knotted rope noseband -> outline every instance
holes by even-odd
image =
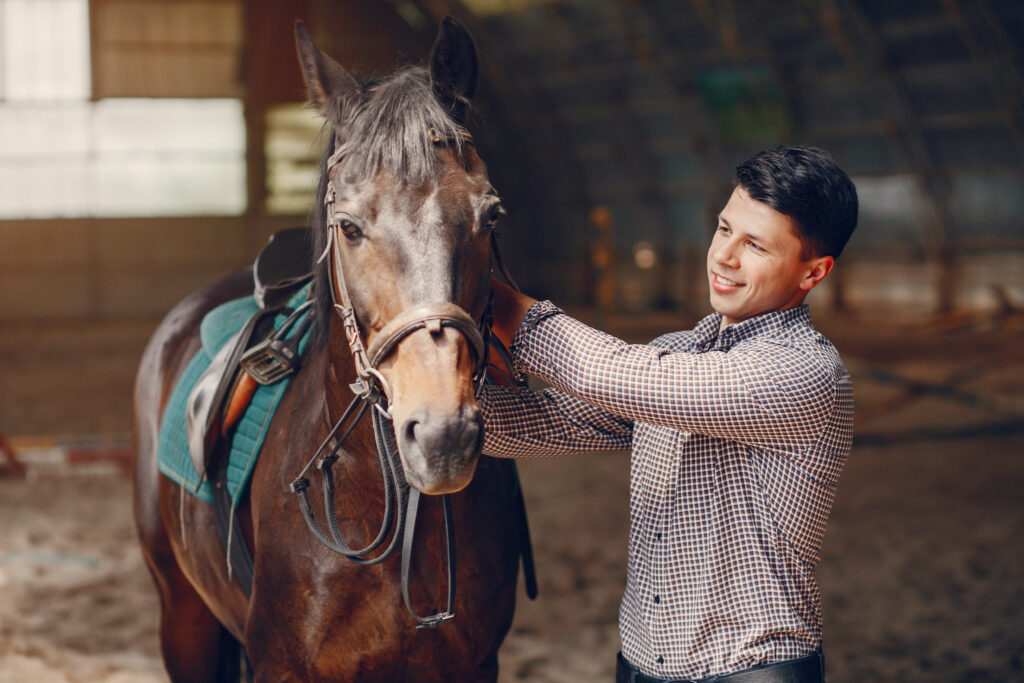
[[[367,349],[364,345],[358,321],[350,298],[341,260],[341,222],[334,213],[336,193],[330,178],[331,171],[341,160],[342,146],[327,161],[326,213],[327,245],[319,260],[330,257],[329,267],[333,305],[342,322],[346,339],[355,365],[357,380],[350,386],[356,395],[290,488],[299,496],[302,512],[308,526],[318,540],[332,550],[359,564],[375,565],[391,557],[397,549],[399,537],[403,538],[402,577],[403,598],[409,611],[419,624],[418,628],[432,628],[452,618],[455,587],[455,541],[450,496],[442,495],[447,545],[448,590],[446,611],[422,618],[412,608],[408,586],[414,535],[420,492],[406,483],[391,422],[391,389],[378,367],[405,338],[422,328],[435,335],[445,327],[452,327],[462,334],[473,351],[475,360],[473,382],[478,395],[486,378],[491,335],[492,304],[489,300],[481,322],[477,323],[464,309],[451,302],[437,302],[416,305],[400,313],[377,334]],[[374,431],[385,491],[384,519],[376,538],[364,548],[353,549],[342,539],[336,515],[332,468],[345,441],[371,404]],[[321,473],[323,500],[329,535],[316,520],[306,491],[310,485],[306,475],[315,461]],[[393,519],[397,521],[397,527],[390,543],[380,555],[369,559],[365,555],[379,548],[392,530]],[[431,128],[430,139],[435,145],[449,144]],[[461,142],[472,144],[467,135]],[[492,235],[492,249],[497,247]],[[500,257],[496,257],[503,273]]]

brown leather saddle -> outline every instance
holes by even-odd
[[[273,234],[253,265],[254,297],[259,309],[220,349],[189,395],[186,408],[186,431],[190,455],[197,472],[207,478],[217,438],[227,433],[243,412],[258,385],[273,384],[294,373],[298,365],[297,344],[312,318],[309,314],[304,316],[302,325],[294,326],[295,320],[307,312],[309,301],[297,309],[286,311],[284,307],[290,298],[312,279],[312,238],[310,229],[302,227],[283,230]],[[276,330],[272,329],[273,320],[283,312],[289,313],[288,319]]]
[[[209,481],[212,490],[215,519],[227,556],[229,574],[234,574],[248,594],[251,590],[253,571],[252,556],[241,534],[232,533],[236,520],[234,507],[226,484],[231,429],[248,406],[258,386],[277,383],[296,372],[299,362],[298,345],[314,319],[312,294],[298,307],[291,309],[286,305],[313,277],[312,232],[307,227],[285,229],[272,235],[253,265],[253,293],[258,309],[241,328],[225,342],[190,392],[186,405],[186,434],[191,460],[200,476],[199,482]],[[288,314],[283,324],[273,325],[283,314]]]

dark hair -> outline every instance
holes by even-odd
[[[804,249],[804,258],[827,256],[838,257],[855,229],[858,215],[858,201],[855,187],[847,175],[838,166],[827,151],[811,147],[781,146],[760,152],[736,167],[736,178],[738,183],[750,197],[793,219],[797,226]]]

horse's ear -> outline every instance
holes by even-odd
[[[321,113],[334,123],[339,123],[343,116],[346,103],[353,97],[362,93],[362,86],[339,64],[329,56],[320,51],[310,36],[302,20],[296,20],[295,27],[296,51],[309,98]]]
[[[460,123],[464,123],[467,103],[474,95],[477,81],[478,63],[474,42],[466,30],[453,18],[446,16],[442,21],[430,57],[430,71],[432,84],[437,97],[451,112],[454,118]]]

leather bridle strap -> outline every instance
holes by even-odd
[[[420,617],[413,608],[409,591],[412,551],[421,492],[410,488],[402,554],[401,578],[403,599],[410,614],[419,622],[418,629],[434,628],[454,617],[453,605],[455,596],[456,583],[454,525],[451,498],[447,494],[442,496],[447,550],[447,575],[448,579],[447,604],[446,610],[427,617]]]
[[[390,391],[385,379],[368,361],[358,322],[345,281],[338,243],[337,233],[340,229],[333,212],[334,189],[328,182],[326,205],[327,205],[327,246],[318,260],[322,260],[330,254],[329,272],[331,294],[335,310],[342,320],[344,331],[356,369],[359,381],[353,388],[362,398],[368,398],[374,383],[379,384],[390,398]]]
[[[352,388],[356,396],[302,472],[289,486],[298,495],[302,513],[310,530],[323,545],[359,564],[368,565],[381,563],[394,553],[401,537],[403,549],[401,574],[403,599],[409,611],[419,624],[417,628],[433,628],[453,618],[455,591],[455,541],[452,505],[449,495],[442,495],[446,539],[448,586],[446,611],[422,618],[413,610],[409,592],[411,561],[420,493],[405,483],[390,416],[391,393],[387,382],[377,367],[408,336],[423,328],[433,335],[441,333],[444,327],[452,327],[461,333],[474,353],[473,382],[478,392],[485,381],[489,354],[489,324],[493,313],[489,302],[481,323],[477,323],[465,310],[451,302],[436,302],[417,305],[405,310],[388,323],[374,338],[368,349],[363,344],[361,333],[345,280],[340,252],[341,225],[334,212],[335,190],[328,178],[325,197],[327,245],[318,262],[329,256],[330,288],[335,310],[341,318],[358,377]],[[352,549],[343,540],[337,522],[332,467],[344,442],[369,405],[377,409],[371,412],[384,483],[386,503],[384,519],[377,537],[363,549]],[[316,521],[307,491],[309,484],[306,473],[341,430],[343,423],[355,416],[327,454],[319,460],[328,535]],[[380,547],[392,527],[392,509],[397,527],[389,545],[377,557],[367,558],[365,554]],[[328,159],[326,174],[340,159],[342,147]],[[436,144],[446,142],[432,130],[431,139]],[[499,268],[505,272],[498,255]]]
[[[371,366],[376,368],[405,337],[421,329],[425,329],[432,334],[437,334],[446,326],[453,327],[461,333],[472,347],[478,367],[485,354],[484,341],[477,322],[462,308],[450,302],[437,302],[413,306],[392,319],[374,338],[366,352]]]
[[[341,229],[333,221],[332,202],[328,202],[328,244],[320,260],[331,254],[331,290],[335,309],[342,320],[345,333],[356,368],[358,380],[352,387],[359,396],[368,397],[375,384],[380,386],[390,407],[392,398],[389,385],[378,369],[379,365],[398,345],[404,338],[421,329],[426,329],[432,334],[439,333],[443,327],[453,327],[461,333],[473,350],[475,365],[473,375],[474,384],[480,385],[477,381],[485,371],[487,345],[480,330],[480,325],[462,308],[452,302],[435,302],[416,305],[402,312],[389,322],[376,336],[368,349],[364,346],[358,322],[345,281],[336,232]]]

